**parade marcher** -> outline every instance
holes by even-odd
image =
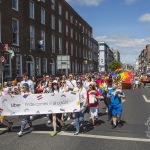
[[[52,82],[50,80],[47,84],[47,86],[43,88],[43,93],[50,93],[48,94],[53,93]],[[49,124],[51,124],[51,117],[52,115],[51,114],[47,114],[48,121],[46,122]]]
[[[75,89],[74,87],[74,91],[79,93],[80,110],[79,112],[75,112],[75,121],[76,133],[75,131],[74,135],[78,135],[80,131],[80,127],[82,128],[81,130],[82,132],[86,132],[87,130],[86,126],[84,124],[84,113],[86,109],[87,105],[87,92],[85,88],[83,86],[82,80],[77,80],[77,86]]]
[[[62,119],[62,113],[59,113],[55,114],[57,113],[54,114],[53,112],[52,116],[53,126],[53,130],[54,130],[51,134],[51,136],[53,136],[57,135],[56,127],[57,125],[60,126],[61,130],[65,130],[65,125],[63,120]],[[53,81],[53,93],[54,95],[59,93],[59,87],[57,82],[55,81]]]
[[[68,80],[66,80],[66,86],[68,87],[68,91],[73,91],[74,88],[77,87],[76,80],[74,78],[73,74],[71,73],[70,72]],[[72,113],[70,114],[68,114],[68,119],[66,120],[70,120],[72,117]]]
[[[34,130],[32,123],[32,120],[30,119],[30,115],[23,115],[21,121],[21,128],[20,132],[16,133],[20,136],[22,136],[24,134],[24,130],[27,123],[28,123],[30,127],[29,131],[30,133],[33,129]],[[23,83],[22,86],[22,94],[21,92],[22,95],[27,94],[31,94],[31,92],[29,92],[29,87],[28,83]]]
[[[107,96],[108,96],[109,99],[110,97],[110,102],[109,109],[112,115],[113,122],[112,127],[113,130],[117,125],[120,126],[121,126],[121,118],[123,107],[121,102],[121,98],[125,98],[125,96],[124,92],[120,89],[118,87],[118,83],[113,82],[112,87],[113,88],[109,91]]]
[[[139,77],[137,73],[136,73],[134,77],[133,78],[133,90],[136,89],[140,88],[139,87]]]
[[[99,103],[98,102],[101,97],[101,95],[99,91],[95,89],[97,88],[92,84],[89,85],[89,90],[87,92],[88,106],[89,108],[90,106],[90,115],[92,116],[90,116],[92,120],[92,127],[95,127],[95,118],[96,119],[98,119],[98,107]],[[97,121],[99,120],[96,120]]]
[[[36,89],[36,93],[41,94],[39,93],[43,93],[43,89],[44,87],[42,83],[42,81],[38,81]]]
[[[85,79],[84,84],[83,85],[86,90],[89,90],[89,86],[92,82],[93,84],[91,77],[90,76],[86,76],[86,79],[85,77],[86,80]]]
[[[7,131],[11,131],[12,129],[12,124],[10,124],[6,119],[5,120],[6,116],[0,116],[0,123],[1,123],[6,126],[7,126]],[[3,96],[5,96],[5,93],[4,92],[0,90],[0,97]],[[0,108],[0,113],[2,110],[2,108]]]

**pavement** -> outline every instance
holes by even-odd
[[[53,137],[49,136],[52,130],[52,124],[50,125],[47,124],[47,119],[42,116],[38,116],[33,122],[35,130],[32,133],[24,135],[23,137],[18,137],[16,133],[20,130],[20,120],[18,116],[14,117],[8,117],[7,119],[11,122],[13,122],[13,131],[8,133],[2,134],[0,136],[0,146],[1,144],[0,150],[26,150],[30,149],[41,150],[41,149],[46,150],[63,150],[61,149],[70,150],[90,150],[101,149],[105,150],[110,149],[124,150],[130,149],[141,150],[141,149],[145,150],[149,150],[150,143],[150,139],[149,139],[147,134],[149,130],[150,126],[149,120],[150,114],[150,95],[149,88],[142,88],[137,90],[124,90],[126,97],[123,103],[123,108],[124,108],[123,112],[122,119],[124,123],[122,127],[120,128],[111,129],[111,121],[107,121],[107,115],[105,112],[105,106],[103,101],[101,101],[100,106],[99,119],[100,125],[95,127],[94,129],[90,129],[89,118],[89,114],[85,114],[85,119],[88,129],[87,133],[83,134],[80,134],[76,136],[74,134],[75,130],[74,125],[70,124],[74,121],[72,120],[66,121],[67,128],[65,132],[59,132],[57,136]],[[2,125],[0,125],[1,132],[6,128]]]

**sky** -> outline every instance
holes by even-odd
[[[66,0],[73,9],[93,28],[93,38],[97,40],[99,42],[105,42],[109,47],[117,50],[120,52],[121,62],[123,63],[132,64],[132,66],[135,62],[135,59],[139,56],[142,50],[145,49],[147,44],[150,44],[150,0]]]

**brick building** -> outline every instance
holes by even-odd
[[[5,79],[17,77],[21,77],[23,72],[27,72],[31,76],[35,75],[40,77],[43,73],[47,73],[53,75],[65,73],[66,75],[70,72],[77,73],[83,73],[89,71],[89,65],[86,64],[91,63],[92,53],[92,28],[71,6],[64,0],[0,0],[0,43],[1,47],[0,52],[0,56],[4,56],[6,60],[4,67],[4,77]],[[8,49],[13,51],[15,55],[12,59],[11,54],[3,50],[4,44],[8,44]]]

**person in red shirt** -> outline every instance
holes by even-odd
[[[89,90],[87,92],[88,106],[89,108],[90,106],[90,113],[92,121],[92,127],[95,127],[95,118],[98,119],[98,107],[99,103],[98,102],[101,97],[101,95],[99,91],[95,89],[97,88],[92,84],[89,85]]]

